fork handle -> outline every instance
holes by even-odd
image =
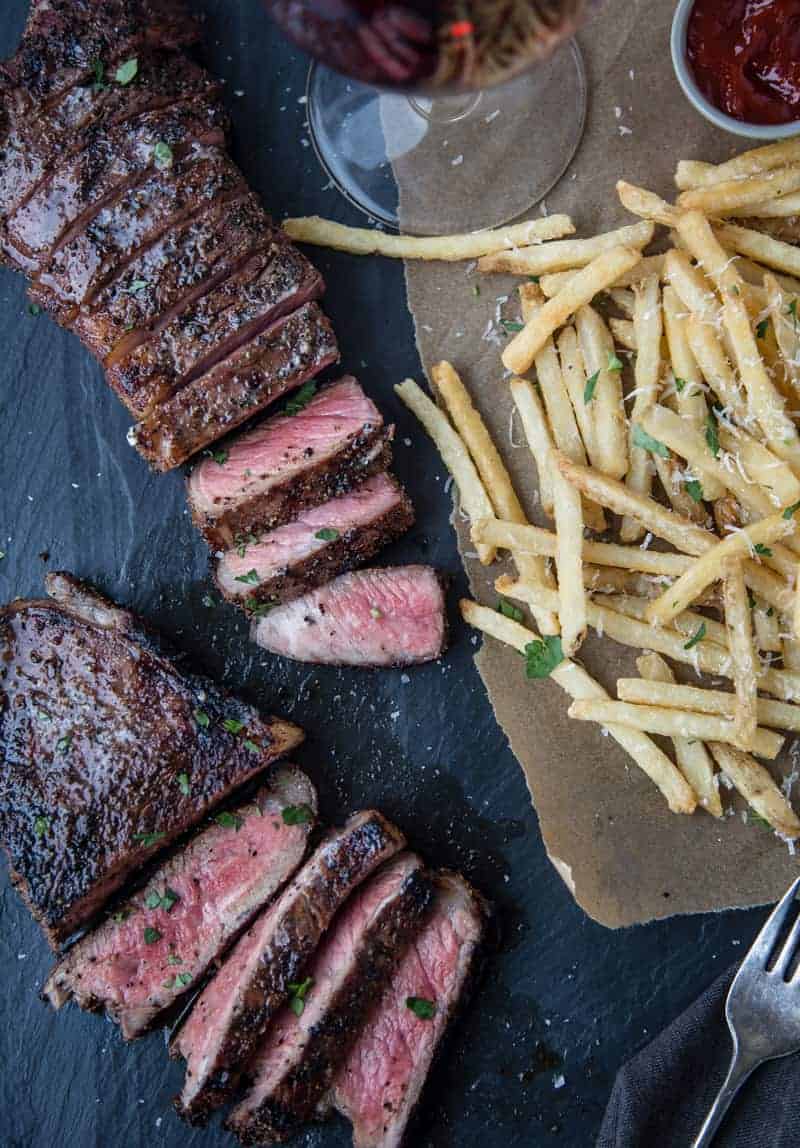
[[[746,1056],[737,1051],[734,1055],[726,1078],[718,1093],[716,1098],[697,1137],[692,1144],[692,1148],[706,1148],[712,1141],[723,1121],[731,1104],[742,1086],[762,1061]]]

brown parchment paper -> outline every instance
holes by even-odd
[[[498,719],[525,774],[549,856],[580,905],[597,921],[615,927],[680,913],[756,905],[776,899],[796,873],[799,861],[765,827],[743,821],[741,800],[725,794],[724,801],[734,812],[721,823],[700,811],[690,818],[672,815],[655,787],[600,728],[567,719],[567,697],[554,682],[525,682],[520,656],[487,638],[476,661]],[[546,202],[547,212],[570,212],[580,236],[632,222],[615,199],[614,185],[618,177],[641,183],[670,198],[674,197],[673,171],[679,157],[719,162],[743,148],[743,142],[717,131],[697,115],[684,98],[673,75],[669,54],[669,33],[674,4],[668,0],[610,0],[580,37],[590,90],[586,132],[576,158]],[[475,273],[462,264],[409,263],[406,268],[408,299],[425,370],[444,357],[459,369],[504,455],[529,515],[540,522],[534,468],[516,421],[511,435],[512,409],[498,356],[506,335],[496,335],[496,313],[518,319],[511,278],[480,276],[481,295],[474,296]],[[617,676],[636,675],[634,652],[591,636],[579,658],[613,695]],[[492,582],[502,568],[481,569],[460,514],[455,513],[460,548],[475,598],[486,604],[497,604]],[[400,160],[394,161],[403,205],[412,209],[421,186]],[[447,197],[461,168],[455,168],[435,187],[427,174],[423,193]],[[555,87],[537,114],[559,117],[559,91]],[[480,137],[465,154],[464,165],[482,164]],[[491,199],[494,171],[487,163],[480,182]],[[776,776],[786,776],[793,767],[789,751],[776,766]],[[526,147],[525,124],[520,122],[517,148]]]

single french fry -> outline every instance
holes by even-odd
[[[770,548],[768,544],[794,531],[794,520],[787,520],[781,515],[775,515],[751,524],[720,542],[705,554],[660,597],[649,605],[647,613],[648,620],[655,625],[666,625],[678,614],[685,610],[710,583],[724,577],[725,559],[743,559],[750,555]]]
[[[727,213],[727,218],[746,217],[768,220],[777,220],[790,219],[800,214],[800,193],[796,192],[762,203],[738,208]]]
[[[800,640],[800,568],[798,568],[798,573],[796,579],[796,585],[795,600],[793,616],[793,634],[795,642]]]
[[[565,480],[556,465],[552,465],[551,473],[553,486],[556,533],[556,562],[559,596],[559,619],[564,655],[570,658],[580,647],[587,633],[586,608],[586,596],[583,583],[582,566],[583,524],[580,493]]]
[[[675,735],[672,739],[679,768],[699,797],[700,803],[713,817],[722,817],[723,811],[715,776],[713,762],[702,741]],[[651,653],[637,658],[637,667],[644,680],[641,684],[653,687],[655,696],[646,700],[645,704],[661,705],[656,691],[665,684],[674,684],[675,678],[666,661],[659,654]],[[623,698],[617,689],[621,700],[635,700]]]
[[[733,678],[737,701],[734,720],[737,746],[749,751],[753,749],[756,735],[757,721],[757,680],[756,657],[753,643],[751,613],[748,603],[742,563],[734,559],[727,559],[722,563],[724,613],[729,646],[733,662]]]
[[[408,379],[394,387],[396,394],[416,416],[433,440],[445,465],[455,481],[460,495],[462,508],[472,521],[489,516],[493,513],[492,504],[466,447],[444,414],[412,379]],[[478,547],[479,558],[483,565],[490,565],[496,554],[491,548]]]
[[[455,261],[475,259],[497,251],[558,239],[573,234],[575,229],[569,216],[553,215],[497,229],[452,236],[422,237],[393,234],[366,228],[354,228],[315,216],[285,219],[282,226],[287,235],[297,242],[326,247],[357,255],[377,254],[394,258]]]
[[[587,380],[584,390],[584,406],[588,407],[594,423],[594,452],[593,463],[604,473],[614,478],[623,478],[628,471],[629,463],[626,422],[623,400],[621,373],[617,366],[613,339],[602,318],[593,307],[587,305],[576,312],[576,327]]]
[[[676,209],[655,194],[645,189],[621,180],[616,185],[617,193],[621,203],[628,211],[646,220],[651,220],[669,227],[673,226],[678,213]]]
[[[504,350],[502,360],[506,369],[519,374],[528,370],[547,339],[555,333],[582,306],[591,302],[595,295],[615,283],[621,274],[633,268],[641,260],[641,251],[620,246],[604,252],[576,274],[559,294],[550,300],[511,341]]]
[[[591,600],[586,607],[588,624],[599,633],[625,646],[657,652],[670,659],[690,666],[697,671],[715,676],[732,678],[732,665],[729,651],[696,635],[687,642],[682,634],[668,627],[656,627]],[[558,605],[557,592],[532,583],[516,582],[508,576],[502,576],[495,581],[495,589],[504,596],[546,609],[556,610]],[[759,680],[759,689],[785,701],[800,700],[800,673],[769,668],[763,670]]]
[[[653,467],[651,454],[637,442],[637,430],[645,413],[657,402],[661,365],[661,343],[663,328],[660,287],[657,277],[652,276],[642,282],[635,290],[634,328],[637,347],[635,370],[635,396],[630,418],[629,452],[630,464],[625,483],[629,489],[642,496],[649,496],[652,485]],[[640,523],[635,518],[625,517],[621,525],[620,536],[623,542],[632,542],[641,537],[643,531]]]
[[[728,637],[726,629],[723,624],[693,610],[686,610],[674,618],[670,626],[687,639],[694,639],[700,631],[704,639],[714,643],[724,649],[728,650]],[[608,595],[603,604],[632,618],[646,621],[650,598],[630,595]]]
[[[619,319],[613,317],[609,319],[609,328],[616,344],[627,350],[635,352],[637,348],[636,343],[635,329],[632,321],[627,319]]]
[[[714,229],[717,239],[726,249],[748,257],[777,271],[793,276],[800,276],[800,249],[792,244],[786,243],[758,231],[730,224],[726,224]]]
[[[746,397],[727,358],[721,342],[714,329],[696,315],[692,314],[686,319],[686,332],[690,348],[706,381],[719,400],[723,408],[728,410],[733,418],[740,423],[746,422],[748,418]]]
[[[650,599],[657,597],[671,580],[662,575],[648,575],[624,568],[600,566],[584,564],[584,585],[590,594],[631,596]]]
[[[800,498],[800,481],[789,466],[775,455],[765,444],[738,427],[731,431],[722,423],[717,430],[721,449],[732,457],[732,461],[724,460],[722,466],[735,467],[751,484],[755,483],[765,491],[773,508],[793,506]]]
[[[628,289],[648,276],[654,274],[661,276],[664,268],[665,260],[664,254],[663,255],[643,256],[640,262],[631,269],[621,274],[612,287],[606,289],[609,294],[618,289]],[[551,298],[559,293],[564,287],[568,285],[577,273],[577,269],[573,268],[568,270],[550,273],[542,276],[539,285],[547,298]]]
[[[764,173],[800,162],[800,136],[746,151],[719,165],[689,161],[679,161],[675,179],[678,189],[683,190],[705,187]]]
[[[542,508],[549,517],[553,518],[553,496],[551,476],[549,466],[549,458],[553,445],[545,413],[538,396],[532,384],[524,379],[512,378],[510,385],[511,394],[520,417],[527,442],[536,465],[539,482],[539,492]]]
[[[793,600],[794,589],[787,581],[759,562],[748,560],[745,564],[745,580],[747,585],[752,591],[780,614],[786,613],[791,607]]]
[[[719,767],[758,815],[769,823],[782,837],[794,839],[800,836],[800,823],[787,800],[766,769],[747,754],[735,747],[718,742],[710,742],[709,747]]]
[[[800,641],[792,637],[784,636],[782,639],[782,657],[784,669],[791,671],[795,671],[800,672]]]
[[[673,249],[665,255],[664,276],[666,280],[675,290],[684,306],[701,320],[718,330],[721,329],[721,313],[718,301],[713,287],[700,268],[693,266],[687,254],[683,251]]]
[[[800,318],[798,314],[800,307],[800,300],[797,296],[790,298],[773,275],[766,275],[764,280],[768,296],[768,304],[774,332],[787,374],[787,378],[795,390],[800,395]]]
[[[529,275],[539,275],[567,269],[584,267],[603,253],[622,246],[633,248],[643,248],[651,242],[654,232],[654,226],[645,222],[586,239],[564,240],[521,249],[500,251],[482,257],[477,264],[480,272],[498,272]]]
[[[766,172],[683,192],[678,198],[678,206],[682,212],[698,211],[711,216],[724,216],[734,210],[773,200],[800,190],[800,163]]]
[[[693,813],[698,800],[691,787],[675,766],[651,739],[637,731],[611,725],[608,730],[610,734],[655,783],[664,795],[671,810],[677,813]],[[485,633],[502,641],[524,654],[528,645],[537,640],[534,633],[510,619],[468,600],[461,600],[460,607],[464,621]],[[572,698],[607,698],[607,692],[577,663],[565,659],[549,676]]]
[[[633,292],[630,288],[611,288],[608,292],[609,297],[627,319],[633,319],[635,299]],[[661,260],[661,264],[657,269],[649,267],[649,262],[652,257],[645,257],[639,266],[641,270],[645,264],[646,275],[655,274],[661,275],[663,267],[663,257],[654,257]]]
[[[683,710],[717,714],[734,719],[737,702],[736,694],[685,685],[668,685],[653,681],[644,681],[638,678],[629,678],[617,680],[618,699],[636,704],[655,705]],[[800,706],[764,698],[757,698],[758,723],[764,727],[800,733]]]
[[[565,327],[558,336],[557,345],[563,380],[568,393],[589,461],[594,467],[599,464],[600,458],[596,427],[588,404],[584,402],[588,378],[576,331],[572,325]]]

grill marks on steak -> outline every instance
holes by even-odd
[[[50,574],[45,581],[52,600],[15,602],[0,612],[0,748],[5,765],[0,777],[0,838],[9,858],[12,878],[54,946],[87,922],[139,864],[202,818],[222,797],[299,744],[303,733],[295,726],[274,718],[263,719],[250,707],[226,695],[210,682],[179,673],[129,613],[114,606],[70,576]],[[243,723],[239,736],[226,732],[220,723],[227,717]],[[188,774],[188,793],[178,779]]]
[[[413,506],[395,479],[384,473],[371,477],[353,491],[304,512],[291,522],[223,554],[216,567],[216,582],[225,597],[240,604],[249,598],[258,602],[287,601],[327,581],[337,574],[371,558],[385,544],[400,536],[413,522]]]
[[[473,972],[486,926],[487,908],[483,900],[460,875],[444,871],[435,877],[436,896],[430,917],[406,953],[343,1065],[339,1062],[329,1102],[351,1121],[355,1148],[399,1148],[443,1036]],[[408,997],[419,997],[435,1003],[436,1013],[431,1020],[420,1019],[406,1004]]]
[[[157,869],[146,885],[97,929],[80,940],[50,974],[43,995],[58,1009],[72,997],[83,1009],[103,1010],[119,1024],[126,1040],[142,1035],[162,1012],[193,986],[257,910],[268,902],[301,863],[314,822],[317,795],[309,779],[297,769],[280,768],[251,801],[232,811],[233,822],[209,824],[179,853]],[[306,822],[287,826],[282,817],[284,808],[302,806],[309,809]]]
[[[412,855],[403,855],[390,862],[352,897],[334,923],[306,973],[312,982],[299,1017],[286,1005],[274,1021],[247,1070],[253,1085],[225,1123],[246,1144],[276,1143],[286,1139],[311,1117],[341,1062],[359,1035],[372,1006],[384,990],[406,948],[422,924],[432,898],[431,884],[422,871],[420,860]]]
[[[237,538],[283,525],[305,509],[345,493],[370,476],[389,467],[393,427],[384,428],[382,416],[354,378],[348,376],[320,391],[307,405],[295,413],[273,416],[231,442],[222,465],[210,457],[196,465],[186,485],[194,522],[212,549],[232,547]]]
[[[326,585],[271,611],[253,623],[252,637],[263,649],[295,660],[323,664],[369,666],[402,666],[434,660],[445,651],[447,635],[446,605],[442,581],[436,570],[423,566],[406,566],[362,570],[345,574]]]
[[[374,810],[355,814],[344,827],[329,834],[274,904],[251,925],[200,997],[174,1040],[171,1051],[187,1060],[186,1083],[176,1106],[181,1115],[193,1121],[202,1120],[233,1093],[240,1070],[253,1054],[259,1039],[287,997],[289,984],[301,980],[308,962],[338,909],[366,878],[404,846],[405,840],[399,830]]]
[[[296,389],[338,359],[338,349],[330,322],[314,302],[302,307],[287,318],[279,320],[202,376],[183,387],[133,428],[130,440],[155,469],[163,471],[174,468],[290,391]]]

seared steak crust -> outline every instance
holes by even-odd
[[[319,1101],[368,1020],[371,1009],[383,992],[406,948],[421,927],[432,901],[432,885],[414,856],[401,856],[372,878],[345,909],[307,971],[312,982],[303,1013],[296,1018],[287,1006],[269,1031],[247,1070],[254,1083],[225,1124],[246,1145],[281,1142],[295,1133],[300,1125],[313,1117]]]
[[[262,719],[252,708],[222,692],[211,682],[179,673],[135,619],[68,575],[49,574],[46,583],[52,600],[16,602],[0,611],[0,748],[5,763],[0,779],[0,837],[9,859],[12,879],[55,946],[91,918],[134,868],[195,823],[226,794],[296,746],[303,737],[298,727],[276,719]],[[240,736],[226,732],[220,723],[227,717],[243,723]],[[182,773],[192,779],[187,793],[178,780]]]
[[[180,1114],[193,1122],[204,1122],[210,1112],[228,1099],[235,1089],[239,1073],[252,1055],[262,1034],[287,997],[289,984],[301,980],[309,960],[333,918],[351,892],[379,866],[405,845],[403,834],[376,811],[355,814],[342,829],[331,832],[277,900],[243,935],[214,979],[198,999],[186,1023],[173,1041],[170,1053],[187,1059],[187,1079],[176,1107]]]
[[[252,800],[232,811],[224,825],[215,820],[197,833],[187,846],[159,867],[143,888],[119,907],[98,929],[85,935],[53,970],[42,992],[56,1009],[72,998],[83,1008],[104,1012],[119,1024],[126,1040],[143,1035],[166,1009],[193,987],[251,917],[268,902],[301,862],[314,821],[317,794],[308,778],[295,768],[279,768]],[[302,805],[309,810],[306,822],[287,826],[282,816],[284,808]],[[144,933],[148,928],[159,935],[155,940]]]

